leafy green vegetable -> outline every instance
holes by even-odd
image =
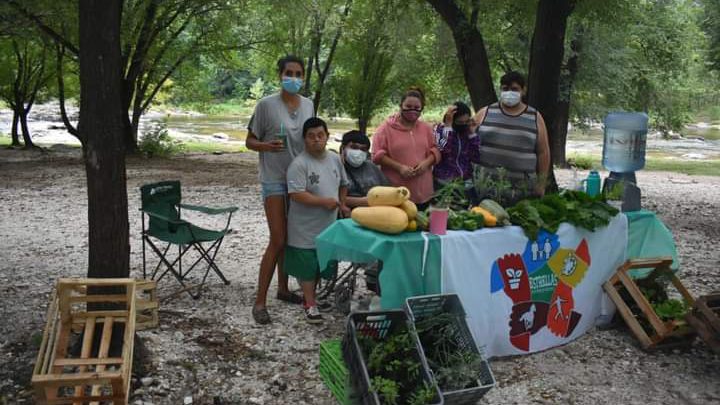
[[[618,210],[604,203],[601,196],[591,197],[583,192],[571,190],[565,190],[559,194],[549,194],[539,199],[529,199],[523,200],[507,210],[510,216],[510,221],[515,225],[521,226],[529,239],[535,240],[540,230],[543,229],[554,234],[562,222],[567,222],[575,226],[592,231],[609,223],[613,216],[617,214]]]
[[[689,306],[683,301],[675,299],[668,299],[668,300],[661,302],[657,304],[653,304],[652,306],[656,313],[663,321],[676,320],[683,319],[685,315],[689,309]]]
[[[383,340],[377,340],[364,336],[359,336],[358,338],[371,380],[371,389],[377,392],[382,404],[406,404],[411,403],[420,405],[430,403],[436,396],[436,391],[429,387],[433,395],[427,396],[427,386],[422,377],[422,367],[414,340],[407,327],[402,327]]]
[[[459,344],[466,339],[461,334],[461,330],[458,326],[459,318],[455,315],[448,313],[441,313],[416,322],[416,329],[430,367],[433,371],[439,386],[445,391],[451,391],[474,387],[478,385],[478,376],[482,374],[484,366],[483,358],[477,352],[469,350]]]

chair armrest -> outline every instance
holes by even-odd
[[[232,213],[238,210],[238,207],[234,207],[215,208],[200,206],[185,204],[178,204],[179,208],[186,209],[201,212],[210,215],[214,215],[228,213]]]
[[[189,225],[189,222],[180,219],[176,220],[177,219],[172,219],[163,215],[150,211],[141,209],[142,212],[150,216],[169,223],[175,225]]]

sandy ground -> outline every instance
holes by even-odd
[[[227,239],[217,261],[232,283],[226,287],[215,276],[199,301],[183,295],[163,303],[160,328],[138,333],[139,366],[135,367],[131,403],[181,404],[190,396],[196,404],[329,404],[334,402],[318,376],[318,343],[342,335],[344,316],[334,311],[322,327],[307,325],[298,307],[270,299],[269,308],[275,323],[266,327],[255,326],[250,315],[258,264],[268,238],[256,178],[256,156],[252,154],[196,155],[162,160],[128,159],[128,186],[133,276],[140,277],[142,266],[138,186],[145,183],[165,179],[181,179],[185,202],[219,206],[234,205],[241,207],[231,224],[235,230]],[[87,264],[87,231],[85,173],[78,151],[60,147],[46,153],[0,150],[0,286],[0,403],[32,403],[29,381],[41,335],[49,293],[56,277],[84,276]],[[491,366],[499,384],[483,398],[483,403],[500,404],[557,403],[590,404],[711,404],[720,402],[720,358],[698,342],[688,349],[644,353],[625,327],[593,331],[565,346],[538,354],[491,361]],[[716,245],[720,234],[720,177],[691,177],[679,174],[642,172],[637,177],[644,191],[643,206],[658,213],[675,235],[680,256],[683,281],[696,296],[720,289],[720,254]],[[160,283],[161,294],[172,292],[178,285],[168,278]],[[569,181],[569,172],[559,171],[560,183]]]

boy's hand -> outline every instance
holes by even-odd
[[[341,216],[344,218],[350,218],[351,214],[351,209],[346,205],[341,205],[340,208]]]

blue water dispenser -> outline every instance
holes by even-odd
[[[636,211],[640,209],[640,190],[637,185],[635,172],[645,167],[646,142],[648,127],[648,117],[646,113],[626,112],[614,112],[607,115],[604,122],[604,136],[602,164],[610,173],[603,186],[603,192],[607,194],[620,187],[622,191],[622,211]]]

